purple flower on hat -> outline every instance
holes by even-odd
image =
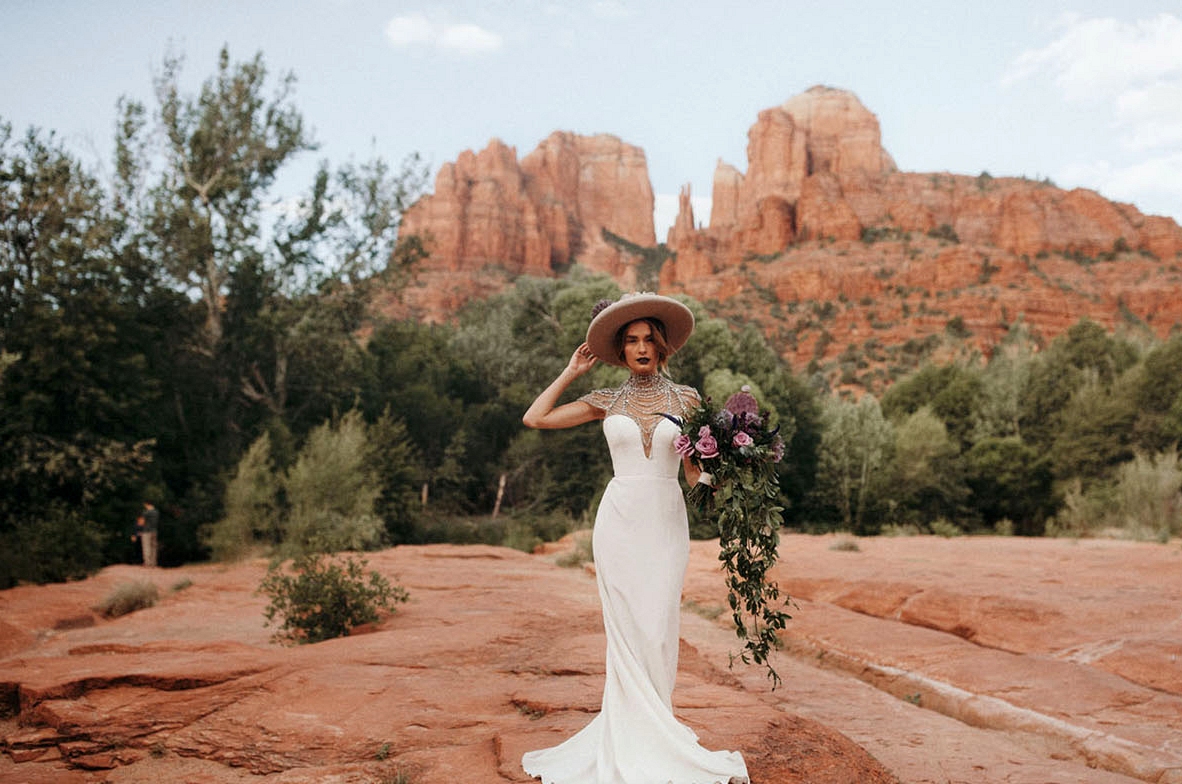
[[[614,303],[614,301],[609,299],[602,299],[592,308],[591,315],[592,320],[597,316],[605,309]]]

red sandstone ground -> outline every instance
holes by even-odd
[[[261,622],[265,600],[253,593],[266,566],[261,562],[164,570],[116,565],[83,582],[0,592],[0,782],[395,782],[525,782],[518,764],[521,751],[555,742],[585,723],[598,704],[603,648],[594,583],[588,571],[555,566],[553,553],[532,555],[486,546],[399,547],[369,556],[370,565],[408,588],[412,601],[368,633],[300,648],[274,646]],[[798,600],[782,651],[774,661],[786,685],[772,693],[758,668],[726,668],[735,640],[716,611],[726,602],[712,542],[694,542],[686,586],[681,670],[675,710],[710,746],[741,749],[757,782],[911,782],[997,784],[1182,782],[1182,548],[1176,543],[930,537],[858,540],[858,550],[833,549],[836,537],[786,536],[777,578]],[[152,579],[165,596],[157,606],[116,620],[101,620],[89,609],[121,581]]]

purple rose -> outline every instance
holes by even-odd
[[[688,435],[682,434],[674,440],[673,445],[676,452],[683,457],[690,457],[693,453],[693,444],[692,440]]]
[[[700,438],[712,435],[711,434],[711,428],[707,425],[703,425],[699,430],[698,434]]]
[[[701,458],[706,459],[717,457],[719,453],[717,440],[711,435],[708,434],[703,436],[694,444]]]
[[[743,431],[739,431],[734,436],[731,443],[737,448],[747,447],[753,445],[754,441],[750,435]]]

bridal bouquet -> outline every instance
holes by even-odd
[[[738,637],[746,643],[738,658],[744,663],[766,664],[774,689],[782,680],[768,662],[769,651],[777,642],[776,634],[791,616],[784,612],[789,600],[767,576],[776,561],[783,507],[778,504],[778,481],[775,466],[783,457],[785,446],[778,427],[769,430],[748,387],[732,396],[720,410],[708,398],[682,422],[670,416],[683,430],[674,445],[680,454],[688,457],[703,471],[703,479],[689,490],[686,497],[714,522],[720,537],[720,559],[725,565],[728,599]]]

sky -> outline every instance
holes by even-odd
[[[452,0],[200,0],[0,0],[0,118],[21,135],[30,125],[51,132],[99,174],[110,173],[117,100],[123,95],[151,104],[153,76],[169,53],[185,56],[182,86],[195,93],[215,69],[218,51],[226,45],[234,62],[262,53],[271,74],[293,73],[297,80],[294,100],[320,147],[289,166],[278,184],[279,198],[306,190],[317,162],[360,162],[377,154],[394,164],[417,152],[434,171],[466,150],[480,150],[497,137],[524,157],[555,129],[584,134],[609,133],[644,149],[656,198],[657,239],[674,219],[679,188],[691,185],[697,222],[708,222],[711,182],[719,159],[746,171],[747,132],[759,113],[819,84],[852,91],[879,120],[883,144],[902,171],[1049,178],[1061,188],[1083,187],[1182,223],[1182,0],[995,0],[991,3],[944,0],[728,0]]]

